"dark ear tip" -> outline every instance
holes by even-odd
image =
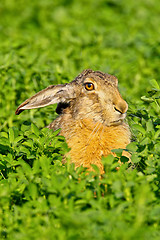
[[[18,115],[23,111],[25,110],[20,110],[18,107],[16,111],[15,110],[15,115]]]

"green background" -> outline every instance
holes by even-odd
[[[160,150],[160,109],[159,105],[160,91],[159,82],[160,66],[160,0],[87,0],[0,0],[0,141],[0,235],[2,239],[122,239],[126,240],[137,239],[160,239],[160,206],[159,181],[160,165],[159,160]],[[95,166],[96,174],[85,175],[82,168],[75,171],[73,166],[69,164],[62,166],[61,162],[62,156],[68,150],[64,138],[44,129],[39,131],[56,117],[55,106],[51,106],[37,110],[25,111],[19,116],[15,116],[14,112],[19,104],[37,92],[49,85],[68,82],[74,79],[80,72],[87,68],[103,71],[117,76],[119,80],[119,88],[123,97],[129,103],[128,119],[132,134],[133,142],[128,148],[132,153],[132,160],[136,167],[133,171],[127,170],[127,162],[118,172],[114,170],[117,165],[117,158],[108,157],[104,161],[106,175],[100,180],[98,170]],[[120,149],[116,155],[121,156]]]

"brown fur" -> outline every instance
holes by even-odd
[[[68,145],[71,149],[68,155],[71,159],[71,163],[75,163],[76,168],[82,165],[90,170],[92,170],[91,164],[95,164],[99,167],[101,174],[105,172],[101,161],[102,156],[106,156],[112,154],[111,150],[120,148],[125,149],[130,142],[130,133],[128,125],[125,122],[120,125],[114,126],[105,126],[101,123],[95,123],[87,119],[79,120],[75,121],[71,119],[69,115],[65,114],[65,119],[61,120],[63,124],[61,127],[61,132],[59,133],[66,138]],[[54,122],[47,127],[55,130],[54,126]],[[128,157],[130,156],[127,153],[122,154]]]
[[[48,106],[50,104],[58,103],[57,111],[62,114],[52,122],[48,127],[54,130],[61,128],[60,134],[66,138],[68,145],[71,149],[69,153],[72,162],[74,162],[76,167],[78,167],[82,165],[90,170],[92,169],[91,164],[96,164],[99,168],[101,173],[105,172],[101,161],[102,156],[106,156],[113,153],[110,150],[120,148],[124,149],[130,141],[130,133],[128,125],[124,121],[128,105],[122,98],[117,88],[118,82],[117,78],[111,75],[102,73],[103,72],[89,70],[85,70],[73,81],[71,83],[63,85],[51,86],[43,90],[21,104],[16,111],[17,114],[26,109]],[[93,84],[94,89],[90,91],[87,90],[86,85],[88,83]]]

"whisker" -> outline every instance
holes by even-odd
[[[101,128],[101,124],[97,130],[94,135],[96,135],[100,129]]]
[[[89,142],[90,142],[93,137],[95,137],[95,136],[99,131],[101,127],[101,124],[99,123],[98,127],[95,133],[94,134],[94,135],[92,133],[92,138],[90,136],[90,138],[88,142],[89,145]]]
[[[141,118],[134,114],[130,113],[129,115],[128,113],[128,117],[135,117],[141,120],[143,118]]]
[[[99,127],[101,123],[102,122],[98,122],[89,136],[87,143],[87,146],[90,141],[92,137],[92,136],[96,130],[96,132],[95,135],[97,133],[96,128],[98,131],[100,127]]]
[[[100,135],[99,142],[101,140],[101,136],[102,138],[104,131],[105,127],[104,124]]]

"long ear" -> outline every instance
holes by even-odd
[[[68,102],[72,99],[76,97],[75,94],[74,88],[73,88],[72,84],[65,84],[63,85],[52,85],[44,89],[37,93],[33,96],[22,103],[17,109],[15,113],[16,115],[20,114],[23,110],[30,109],[39,108],[47,106],[53,104],[63,102]]]

